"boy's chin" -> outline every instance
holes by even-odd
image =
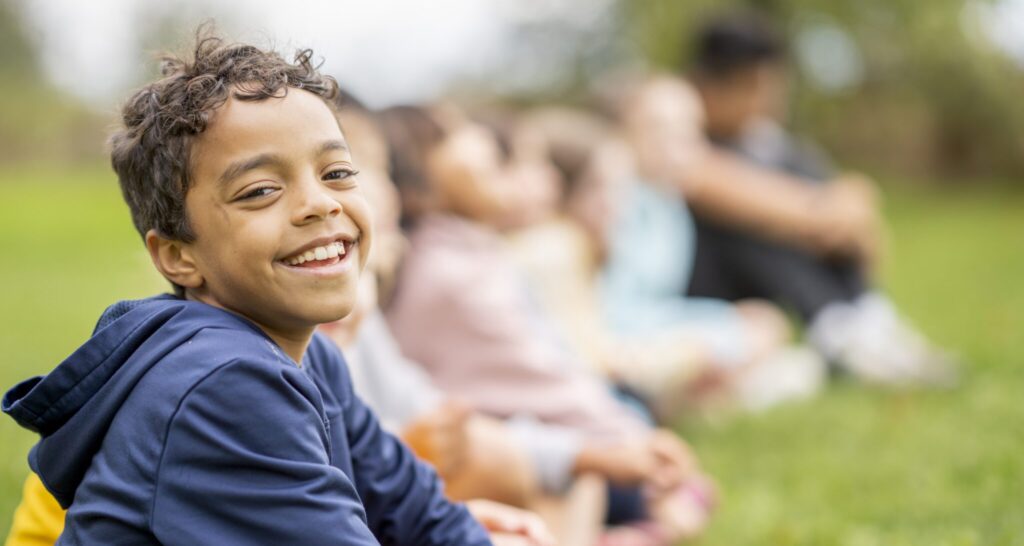
[[[316,307],[313,311],[313,316],[310,317],[312,324],[321,325],[336,322],[348,316],[353,310],[355,306],[355,297],[339,301],[326,301]]]

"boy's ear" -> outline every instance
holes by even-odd
[[[146,233],[145,242],[153,263],[158,270],[168,281],[185,288],[197,289],[203,285],[204,279],[193,257],[191,248],[181,241],[165,238],[159,235],[156,230],[151,229]]]

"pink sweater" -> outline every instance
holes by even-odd
[[[412,360],[421,363],[440,388],[475,405],[478,410],[500,417],[527,416],[546,422],[573,427],[593,439],[615,441],[645,434],[649,429],[634,413],[616,400],[607,386],[569,348],[532,302],[524,280],[506,258],[501,238],[487,228],[457,217],[436,215],[423,218],[411,236],[411,248],[401,268],[396,292],[386,315],[404,353]]]

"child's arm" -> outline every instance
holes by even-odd
[[[763,235],[823,254],[838,254],[862,257],[877,248],[880,224],[877,208],[877,194],[869,181],[857,176],[840,176],[835,184],[808,185],[793,177],[756,166],[727,152],[714,150],[705,154],[698,168],[688,169],[678,181],[687,201],[698,212],[725,224],[753,230]]]
[[[302,369],[238,361],[222,366],[196,385],[183,401],[170,424],[158,471],[150,520],[152,530],[159,542],[167,546],[205,544],[240,544],[377,545],[377,541],[366,523],[366,517],[353,483],[355,479],[331,464],[329,435],[319,392]]]
[[[345,409],[344,418],[351,448],[354,471],[359,478],[356,483],[361,498],[369,516],[369,525],[383,543],[410,545],[478,545],[490,544],[490,540],[482,528],[463,506],[450,503],[445,497],[442,483],[430,467],[416,458],[413,453],[393,436],[381,429],[374,415],[352,392],[350,384],[341,386],[346,389],[349,401]]]
[[[461,501],[483,498],[522,508],[539,492],[536,473],[526,451],[503,422],[481,415],[474,415],[465,423],[466,443],[464,462],[449,475],[445,476],[446,493],[450,499]],[[423,459],[434,464],[432,459],[419,454]],[[415,449],[416,444],[408,443]]]

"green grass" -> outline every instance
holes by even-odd
[[[719,513],[702,545],[959,545],[1024,543],[1024,402],[1020,402],[1024,384],[1024,223],[1024,196],[1005,193],[932,193],[909,189],[890,197],[888,215],[893,225],[890,258],[881,276],[899,304],[931,336],[961,353],[968,364],[960,387],[950,392],[884,393],[841,381],[813,401],[719,424],[689,423],[681,427],[719,482],[724,496]],[[0,170],[0,282],[1,286],[0,343],[5,360],[0,369],[0,388],[50,369],[87,337],[101,310],[115,299],[145,296],[165,289],[151,269],[106,167],[73,170]],[[35,437],[2,417],[0,427],[0,534],[5,536],[27,467],[24,458]]]
[[[0,348],[4,361],[0,369],[0,387],[4,390],[18,381],[49,371],[88,337],[101,311],[115,299],[148,295],[164,289],[152,269],[131,223],[110,170],[99,167],[70,170],[5,170],[0,173],[0,265],[0,283],[2,287],[0,322]],[[26,454],[36,438],[5,416],[0,421],[0,535],[5,536],[27,471]]]
[[[960,387],[949,392],[885,393],[846,382],[835,383],[818,400],[720,424],[692,423],[681,427],[724,489],[721,511],[703,545],[779,544],[864,546],[881,545],[973,545],[1024,544],[1024,405],[1021,401],[1024,368],[1024,196],[1001,193],[929,193],[919,190],[891,195],[887,208],[892,230],[889,259],[882,275],[886,287],[905,312],[932,337],[958,352],[967,364]]]

